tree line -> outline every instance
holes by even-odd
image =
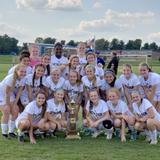
[[[110,41],[107,40],[103,38],[99,39],[96,39],[94,43],[95,45],[95,49],[100,51],[111,50],[145,50],[160,51],[160,46],[157,45],[156,42],[148,43],[144,43],[142,46],[142,41],[141,39],[129,40],[126,43],[122,40],[120,40],[116,38],[114,38]],[[22,46],[18,46],[18,42],[19,42],[16,38],[8,36],[7,34],[3,34],[5,35],[0,35],[0,54],[11,54],[18,53],[20,50],[28,48],[27,47],[27,43],[23,43],[23,45]],[[47,38],[37,37],[34,42],[36,43],[55,44],[57,40],[56,38],[48,37]],[[68,45],[74,47],[76,47],[79,42],[72,40],[71,40],[66,43],[66,41],[65,40],[61,40],[61,43],[64,45]]]

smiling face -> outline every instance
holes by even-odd
[[[77,48],[77,51],[79,55],[85,55],[86,47],[86,46],[84,43],[80,43]]]
[[[131,95],[132,101],[138,104],[142,103],[141,102],[141,97],[139,93],[131,93]]]
[[[43,93],[39,93],[38,95],[37,93],[36,102],[39,107],[43,105],[45,102],[46,98],[44,94]]]
[[[24,78],[26,75],[26,67],[19,67],[21,68],[17,69],[17,74],[20,79]]]
[[[109,91],[108,95],[108,99],[112,102],[111,103],[116,105],[117,104],[119,99],[119,95],[115,92],[113,91]]]
[[[71,62],[70,62],[72,67],[74,67],[74,68],[78,66],[79,64],[79,58],[77,57],[73,57],[75,58],[72,58]]]
[[[106,74],[105,77],[106,82],[109,84],[111,84],[113,82],[114,78],[115,77],[111,74]]]
[[[148,70],[147,66],[141,66],[140,65],[139,70],[140,75],[144,77],[145,78],[147,78],[149,73],[149,68]]]
[[[86,58],[88,63],[89,64],[94,64],[95,62],[95,55],[93,54],[89,54],[89,56],[88,54]]]
[[[26,65],[24,66],[28,66],[30,62],[30,58],[29,57],[25,57],[21,60],[21,64]]]
[[[91,91],[89,94],[90,101],[92,101],[94,105],[97,105],[99,100],[99,97],[97,91]]]
[[[94,77],[94,69],[90,67],[86,67],[85,70],[86,76],[87,74],[88,79],[93,79]]]
[[[42,64],[46,66],[50,64],[51,58],[49,55],[44,55],[46,56],[42,57]]]
[[[45,72],[44,67],[40,66],[38,66],[38,68],[37,66],[35,70],[36,74],[36,78],[39,78],[43,76],[44,74],[44,70]]]
[[[72,70],[69,74],[69,80],[71,84],[75,84],[77,82],[78,76],[77,78],[77,73],[76,72],[72,72]]]
[[[128,79],[131,77],[132,71],[130,67],[128,66],[124,66],[123,68],[123,72],[124,76]]]
[[[36,45],[32,45],[30,48],[30,56],[31,58],[35,58],[39,57],[39,47]]]
[[[54,83],[55,81],[57,83],[58,82],[60,78],[60,73],[61,75],[60,70],[56,69],[58,70],[54,70],[51,72],[51,76]]]
[[[63,102],[64,95],[64,91],[62,90],[58,90],[54,93],[54,97],[56,101],[56,102],[60,103]]]

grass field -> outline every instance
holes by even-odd
[[[159,160],[160,150],[160,142],[157,146],[152,146],[145,142],[142,136],[138,141],[134,142],[127,141],[126,143],[121,143],[120,140],[115,139],[115,138],[110,141],[107,141],[104,136],[101,136],[96,139],[92,139],[91,137],[84,137],[80,140],[65,140],[63,136],[59,138],[52,138],[38,139],[36,145],[29,145],[29,141],[22,145],[19,144],[16,139],[12,140],[3,140],[0,136],[0,160],[31,160],[29,159],[36,160],[93,160],[126,160],[124,159],[131,160]],[[8,70],[12,65],[7,63],[11,62],[10,57],[0,57],[0,81],[5,76]],[[158,61],[152,63],[152,69],[160,74],[160,66]],[[137,66],[133,66],[133,71],[138,74]],[[119,71],[119,75],[123,67],[120,66]]]

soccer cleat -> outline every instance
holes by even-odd
[[[8,134],[2,134],[3,139],[8,139]]]
[[[154,145],[158,143],[158,141],[156,140],[151,140],[150,144],[153,144]]]
[[[14,133],[9,133],[9,137],[14,138],[16,138],[18,136]]]
[[[92,138],[96,138],[103,132],[101,131],[97,131],[92,134]]]
[[[20,135],[22,136],[18,136],[18,140],[20,143],[24,143],[24,135]]]
[[[106,139],[108,140],[112,139],[113,131],[113,126],[111,129],[107,129],[105,133],[106,135]]]

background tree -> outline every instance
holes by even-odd
[[[44,41],[42,37],[38,37],[35,39],[35,43],[43,43],[43,41]]]

